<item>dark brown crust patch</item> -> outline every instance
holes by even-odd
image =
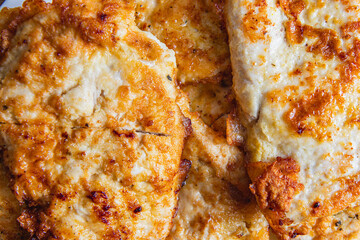
[[[4,163],[13,175],[13,189],[17,198],[24,206],[25,210],[18,220],[23,228],[39,239],[51,239],[56,238],[73,239],[83,234],[82,229],[76,229],[77,223],[67,220],[78,214],[89,222],[83,227],[98,238],[108,239],[133,238],[137,236],[136,229],[138,216],[145,217],[147,221],[152,221],[151,230],[145,238],[157,237],[163,238],[167,235],[176,201],[174,191],[177,186],[178,169],[184,133],[179,110],[175,103],[174,86],[162,76],[161,71],[149,68],[139,61],[140,57],[136,52],[143,45],[125,48],[126,43],[116,45],[119,30],[126,32],[132,31],[134,38],[151,42],[146,51],[152,52],[153,47],[157,64],[169,74],[174,75],[175,62],[171,59],[164,59],[158,56],[168,53],[166,49],[162,49],[156,41],[137,29],[133,21],[133,10],[127,10],[133,5],[133,1],[122,0],[118,1],[108,0],[92,1],[88,0],[70,1],[56,0],[42,9],[40,0],[28,0],[20,14],[15,14],[9,18],[13,23],[0,26],[4,31],[2,43],[4,54],[0,53],[0,61],[3,65],[16,52],[18,59],[12,62],[15,68],[3,72],[6,76],[2,82],[2,94],[15,85],[25,86],[34,97],[29,102],[30,107],[25,107],[22,100],[23,96],[11,98],[1,97],[2,113],[15,116],[7,119],[15,119],[13,123],[2,117],[0,145],[5,145]],[[124,78],[130,86],[117,89],[123,94],[117,103],[101,91],[97,104],[103,111],[105,106],[114,109],[124,108],[124,123],[105,114],[97,117],[95,112],[85,117],[75,116],[74,121],[63,120],[71,115],[63,105],[64,96],[74,88],[64,89],[63,84],[71,86],[65,78],[72,80],[71,70],[67,64],[72,57],[79,57],[71,66],[85,63],[84,68],[88,68],[87,61],[93,58],[95,50],[100,56],[114,57],[117,66],[124,68]],[[136,179],[132,174],[133,163],[144,157],[150,162],[149,171]],[[145,181],[154,187],[140,192],[133,186],[139,181]],[[139,138],[135,131],[139,125],[158,134],[142,134]],[[136,96],[131,106],[122,105],[131,90]],[[139,124],[129,128],[126,120]],[[81,208],[87,214],[78,213],[77,207]],[[99,150],[95,153],[89,152],[87,148]],[[141,204],[144,211],[136,214]],[[163,137],[166,133],[171,131],[172,136]],[[148,120],[146,125],[142,123],[141,119]],[[135,130],[131,131],[121,131],[122,128]],[[51,95],[59,90],[60,95]],[[18,31],[14,38],[12,31]],[[87,146],[82,150],[78,146]],[[90,169],[97,169],[94,174]],[[120,190],[114,188],[113,182]],[[17,25],[10,29],[11,24]],[[28,112],[34,113],[29,117]]]
[[[185,129],[185,138],[188,138],[193,132],[192,126],[191,123],[191,119],[186,117],[183,117],[183,125]]]
[[[288,17],[295,19],[297,19],[301,12],[305,9],[306,5],[304,1],[302,0],[279,0],[279,4]]]
[[[175,194],[178,194],[181,189],[185,184],[187,177],[188,179],[188,174],[190,171],[191,166],[192,164],[190,160],[186,159],[182,159],[180,163],[179,172],[179,177],[178,186],[179,186],[177,190],[176,188]]]
[[[255,194],[258,200],[259,204],[262,209],[269,209],[274,211],[287,212],[289,209],[294,195],[303,189],[303,185],[297,182],[297,176],[300,170],[299,166],[295,160],[290,158],[284,158],[278,157],[275,161],[266,168],[265,172],[254,181],[250,188],[253,194]]]
[[[292,223],[291,219],[286,218],[286,213],[290,208],[294,195],[302,191],[304,187],[303,184],[299,183],[297,179],[300,168],[298,164],[294,159],[277,157],[273,163],[255,162],[257,163],[249,163],[248,168],[250,177],[253,179],[253,184],[250,185],[250,191],[254,194],[261,209],[265,214],[266,217],[273,229],[277,231],[277,233],[290,236],[295,232],[287,232],[281,227],[284,225],[288,225]],[[299,231],[295,234],[306,234]]]

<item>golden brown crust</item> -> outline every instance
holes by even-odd
[[[298,15],[304,10],[305,3],[300,3],[303,1],[296,1],[287,6],[288,3],[281,5],[286,14],[293,19],[286,23],[286,33],[288,41],[293,45],[300,44],[306,39],[314,39],[313,44],[307,44],[307,51],[320,56],[327,60],[335,58],[339,60],[340,64],[336,67],[340,74],[339,80],[331,80],[331,89],[321,89],[317,88],[313,78],[309,77],[306,79],[310,89],[298,99],[291,100],[291,107],[284,116],[290,127],[298,133],[312,136],[320,140],[331,139],[332,133],[328,130],[333,123],[333,117],[337,108],[337,112],[345,111],[342,106],[344,103],[343,92],[347,91],[350,86],[354,81],[354,77],[357,73],[359,42],[356,38],[352,43],[350,48],[346,49],[341,49],[341,41],[350,38],[350,34],[358,29],[358,23],[350,21],[341,26],[341,35],[337,34],[335,30],[323,28],[315,28],[311,26],[301,24],[297,19]],[[313,64],[309,62],[304,72],[298,70],[298,74],[310,73],[312,77],[315,73]],[[288,95],[284,92],[279,94],[278,89],[276,94],[269,93],[270,96],[277,95],[277,97]],[[309,119],[317,119],[315,124]],[[296,10],[288,10],[293,8]],[[290,5],[295,4],[295,6]]]
[[[20,225],[39,239],[155,239],[164,238],[168,233],[176,205],[176,196],[179,185],[186,172],[180,163],[180,156],[183,145],[184,131],[182,116],[176,102],[177,93],[174,82],[168,79],[175,79],[175,59],[173,53],[150,34],[140,31],[134,24],[134,3],[130,1],[113,1],[109,0],[89,1],[85,0],[73,1],[56,0],[50,5],[36,0],[26,2],[12,34],[7,36],[4,51],[1,55],[0,123],[1,145],[6,146],[3,155],[5,165],[9,168],[14,180],[13,189],[18,200],[23,204],[25,209],[19,219]],[[10,27],[4,24],[4,30]]]
[[[278,3],[288,17],[292,18],[297,19],[301,12],[305,9],[306,5],[306,3],[302,0],[280,0]]]
[[[191,0],[156,0],[154,9],[147,12],[143,13],[151,1],[140,1],[137,11],[138,11],[137,21],[140,28],[151,32],[169,47],[175,51],[178,65],[178,79],[181,84],[187,83],[208,82],[216,83],[221,82],[224,78],[231,79],[231,72],[229,55],[229,51],[227,43],[227,36],[223,14],[224,0],[211,1],[199,0],[195,1]]]
[[[249,174],[252,178],[253,182],[250,186],[251,191],[256,197],[258,203],[268,220],[273,229],[274,229],[280,233],[286,233],[279,226],[292,223],[290,219],[286,218],[285,214],[289,209],[294,196],[298,193],[303,190],[303,185],[297,181],[298,175],[300,169],[296,161],[290,158],[283,158],[279,157],[272,163],[249,163],[248,168]]]
[[[0,28],[1,29],[0,36],[0,50],[1,58],[10,46],[11,40],[14,36],[19,25],[23,22],[37,14],[38,12],[46,10],[48,6],[45,2],[36,0],[26,1],[22,8],[6,9],[1,10],[2,18]]]
[[[244,30],[246,38],[248,38],[251,42],[262,41],[267,39],[266,33],[267,35],[266,25],[272,24],[271,23],[268,19],[266,11],[267,4],[266,0],[257,0],[253,3],[250,3],[246,4],[246,6],[248,10],[243,19],[242,20],[242,27]]]
[[[256,195],[261,208],[264,209],[268,209],[283,212],[285,212],[289,210],[293,197],[295,193],[301,191],[303,187],[300,183],[297,182],[297,174],[299,173],[300,169],[295,160],[288,158],[284,159],[279,157],[265,169],[264,173],[252,182],[254,183],[251,186],[251,191]],[[248,167],[252,169],[251,162]]]

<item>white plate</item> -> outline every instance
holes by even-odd
[[[8,7],[10,8],[17,7],[21,6],[24,1],[25,0],[5,0],[5,2],[1,5],[0,9],[2,9],[4,7]],[[45,2],[50,2],[53,0],[45,0]]]

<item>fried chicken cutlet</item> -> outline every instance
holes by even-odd
[[[251,187],[259,205],[275,232],[283,239],[295,238],[302,239],[312,239],[327,232],[331,233],[334,224],[331,219],[340,211],[346,209],[344,215],[359,203],[359,136],[358,116],[359,46],[358,41],[359,1],[257,1],[229,0],[226,10],[234,79],[234,90],[241,109],[240,117],[247,130],[246,146],[249,153],[248,171],[253,183]],[[312,228],[325,219],[330,219],[328,227],[318,232]],[[351,224],[345,229],[351,231]]]
[[[193,130],[192,134],[186,141],[182,158],[191,162],[191,168],[185,185],[179,192],[179,207],[174,221],[174,225],[168,239],[269,239],[268,225],[264,217],[260,212],[249,192],[249,180],[246,174],[244,157],[242,151],[235,146],[228,145],[226,137],[226,126],[228,115],[234,108],[231,90],[231,74],[229,50],[227,43],[227,37],[222,10],[224,2],[220,1],[186,0],[169,1],[139,0],[137,8],[137,19],[139,27],[151,32],[169,47],[175,51],[178,69],[178,77],[181,89],[188,95],[189,99],[181,98],[185,103],[190,102],[190,110],[186,105],[182,107],[183,114],[190,119]]]
[[[85,0],[67,1],[55,0],[51,5],[37,0],[29,0],[14,14],[1,14],[0,59],[0,76],[1,80],[0,97],[0,130],[4,164],[9,168],[13,181],[12,190],[24,209],[18,220],[23,228],[39,239],[165,239],[171,227],[171,220],[175,212],[180,175],[180,158],[183,145],[184,131],[182,116],[176,103],[177,91],[175,87],[176,69],[174,53],[152,35],[137,28],[134,21],[134,4],[128,1],[113,1],[109,0],[89,1]]]

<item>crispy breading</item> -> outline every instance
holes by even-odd
[[[247,129],[247,148],[249,152],[249,174],[253,182],[252,189],[257,198],[259,204],[274,230],[284,239],[295,238],[310,239],[314,237],[314,224],[358,203],[360,195],[359,140],[359,49],[359,1],[354,1],[252,0],[248,1],[230,0],[226,9],[232,62],[234,77],[234,89],[241,111],[240,117]],[[352,224],[344,224],[350,232]]]
[[[180,162],[184,136],[183,118],[176,103],[177,93],[174,82],[176,69],[174,53],[151,34],[140,30],[134,25],[135,5],[128,1],[101,0],[97,1],[82,0],[70,1],[55,0],[51,5],[37,0],[28,0],[16,15],[3,14],[7,20],[0,20],[0,75],[1,79],[0,98],[0,144],[4,146],[3,159],[13,178],[13,191],[24,208],[18,220],[21,226],[40,239],[164,239],[168,234],[175,211],[180,178],[185,174]]]

